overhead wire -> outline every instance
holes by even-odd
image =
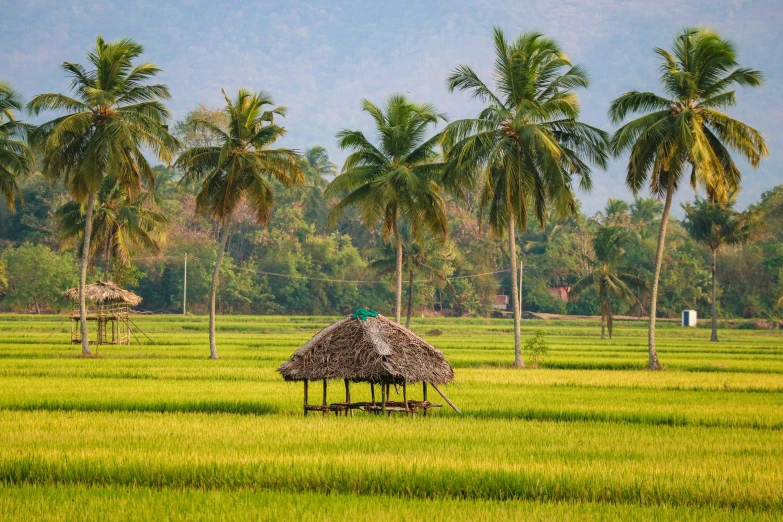
[[[259,270],[255,270],[259,274],[290,279],[303,279],[313,281],[350,284],[378,284],[384,282],[377,279],[355,280],[342,279],[323,277],[316,277],[300,274],[286,274]],[[499,270],[467,275],[449,276],[442,279],[449,280],[469,279],[510,272],[511,268],[506,268]],[[178,256],[158,256],[156,257],[150,257],[134,258],[135,261],[152,260],[180,259]],[[188,253],[188,260],[193,259],[208,262],[214,262],[214,260],[200,258]],[[427,282],[432,281],[429,279],[417,279],[413,282]]]

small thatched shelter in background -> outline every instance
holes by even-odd
[[[454,377],[453,369],[441,352],[412,331],[373,311],[359,309],[356,313],[325,328],[295,352],[291,358],[280,366],[278,370],[286,381],[304,381],[304,414],[311,410],[322,411],[351,412],[355,409],[376,412],[398,411],[415,414],[417,410],[423,410],[426,416],[428,408],[441,406],[427,401],[427,384],[432,385],[455,410],[459,411],[443,394],[438,386],[452,381]],[[340,379],[344,381],[346,393],[346,403],[326,404],[327,380]],[[371,385],[372,402],[352,402],[350,396],[350,382],[365,382]],[[323,403],[319,405],[308,404],[308,382],[323,380]],[[407,400],[407,384],[423,382],[423,397],[421,401]],[[390,385],[402,386],[403,402],[389,402]],[[381,384],[381,404],[375,402],[375,384]]]
[[[132,292],[123,289],[113,282],[109,281],[96,281],[95,283],[85,286],[85,299],[87,303],[87,322],[96,322],[96,340],[90,340],[90,344],[130,344],[130,307],[138,305],[143,299]],[[77,286],[62,293],[74,302],[71,315],[71,341],[76,344],[81,343],[81,338],[79,306],[79,290]]]

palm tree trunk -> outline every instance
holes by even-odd
[[[521,319],[520,302],[518,293],[516,245],[515,238],[515,225],[513,217],[509,218],[509,250],[511,262],[512,290],[512,300],[514,316],[514,342],[515,354],[514,367],[525,368],[521,347]]]
[[[602,308],[601,313],[601,340],[605,339],[606,318],[604,310]]]
[[[92,219],[94,210],[95,196],[95,192],[90,192],[87,202],[81,259],[79,289],[79,309],[82,355],[85,356],[92,356],[89,346],[86,301],[84,292],[85,290],[89,260],[90,243],[92,228]]]
[[[226,247],[229,234],[229,230],[231,217],[230,215],[225,218],[220,231],[221,237],[216,259],[216,263],[213,274],[210,296],[209,323],[209,331],[210,359],[219,359],[219,356],[216,345],[215,321],[216,309],[216,295],[218,287],[220,268]]]
[[[674,189],[674,178],[670,175],[663,212],[661,220],[658,242],[653,282],[651,290],[651,298],[649,310],[648,348],[649,358],[649,370],[661,370],[662,368],[658,359],[656,348],[655,329],[658,288],[664,248],[665,239],[672,201]]]
[[[711,253],[712,255],[712,323],[711,342],[718,342],[717,327],[717,249],[712,249]]]
[[[412,305],[414,286],[414,274],[413,270],[409,270],[409,287],[407,309],[406,324],[406,328],[410,328],[411,315],[412,311]]]
[[[395,216],[393,224],[393,228],[396,244],[397,253],[396,266],[396,284],[395,307],[395,320],[397,324],[400,324],[401,317],[402,295],[402,272],[403,256],[402,243],[399,231],[396,215]]]
[[[107,238],[105,250],[106,248],[105,255],[105,264],[104,268],[105,272],[104,276],[104,280],[108,280],[109,278],[110,264],[110,240],[108,239]]]

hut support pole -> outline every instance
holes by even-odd
[[[327,415],[327,379],[323,379],[323,402],[322,400],[323,414],[324,416]]]
[[[152,344],[157,344],[132,320],[129,315],[128,317],[128,321],[146,337]],[[130,325],[129,328],[130,330]]]
[[[381,384],[381,395],[382,407],[382,411],[385,415],[386,411],[387,391],[386,385],[382,383]]]
[[[459,414],[461,414],[461,412],[454,404],[436,385],[431,383],[432,386],[441,396],[449,405],[452,409]]]
[[[423,402],[427,402],[428,398],[428,394],[427,383],[425,380],[422,384],[423,384]],[[428,407],[425,407],[424,410],[423,415],[427,417],[428,411]]]
[[[406,382],[403,382],[402,389],[403,387],[403,401],[405,405],[406,412],[409,410],[407,398],[407,391]]]
[[[350,386],[350,381],[347,379],[344,380],[345,384],[346,398],[346,402],[347,404],[351,404]],[[349,409],[346,410],[346,415],[348,415],[350,411],[350,416],[353,416],[353,410],[349,408]]]
[[[374,406],[375,404],[375,392],[374,383],[372,382],[370,382],[371,390],[371,399]]]
[[[304,416],[308,416],[308,408],[307,410],[308,402],[308,384],[309,384],[307,379],[306,379],[302,382],[304,382],[304,398],[303,402],[304,410]]]

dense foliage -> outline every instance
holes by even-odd
[[[328,227],[325,213],[315,220],[306,215],[312,208],[328,208],[331,202],[307,186],[288,188],[276,187],[276,204],[267,227],[257,225],[251,214],[239,209],[223,262],[217,304],[219,313],[251,313],[338,314],[362,305],[392,314],[394,301],[393,270],[383,270],[384,263],[393,260],[393,245],[385,244],[381,228],[367,230],[357,210],[349,209],[333,228]],[[652,275],[660,207],[654,199],[639,199],[623,206],[613,199],[600,215],[550,219],[543,230],[536,222],[516,236],[520,254],[525,247],[524,311],[600,315],[598,292],[588,289],[566,302],[551,295],[550,286],[571,285],[592,271],[594,231],[603,223],[620,223],[627,231],[622,245],[625,252],[623,266],[648,283]],[[110,277],[125,284],[145,298],[139,308],[150,311],[182,311],[184,255],[188,253],[187,310],[198,314],[207,311],[218,226],[211,219],[195,214],[195,194],[177,188],[177,174],[156,166],[156,195],[144,199],[170,220],[159,254],[130,243],[131,266],[113,262]],[[448,243],[440,247],[433,270],[408,265],[407,254],[416,255],[418,248],[405,246],[405,302],[407,306],[410,268],[414,271],[413,315],[442,313],[446,315],[490,315],[496,294],[511,295],[511,281],[505,240],[478,226],[475,193],[463,201],[447,200],[446,210],[450,231]],[[718,298],[720,317],[768,318],[780,314],[776,304],[783,288],[783,185],[765,193],[750,210],[756,217],[756,234],[749,244],[722,247],[716,255],[720,284]],[[673,220],[664,256],[659,299],[659,317],[677,317],[682,309],[694,308],[705,318],[710,315],[710,249],[690,236],[678,219]],[[25,243],[36,244],[57,256],[62,242],[56,211],[70,200],[61,184],[52,186],[37,174],[19,181],[24,201],[12,215],[5,206],[0,206],[0,248],[4,259]],[[611,305],[614,315],[644,315],[647,289],[636,290],[640,303],[621,299]],[[3,310],[36,311],[33,304],[15,296],[12,288],[3,286],[0,277],[0,306]],[[102,245],[97,247],[90,279],[103,277],[107,259]],[[45,310],[62,306],[58,299],[45,299],[38,304]],[[58,263],[73,268],[76,257],[63,255]],[[58,291],[76,283],[63,278]]]

